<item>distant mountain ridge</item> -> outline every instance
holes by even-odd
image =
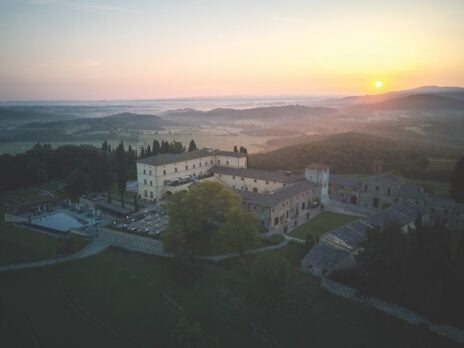
[[[395,97],[382,102],[365,104],[358,104],[347,107],[343,110],[362,110],[366,111],[381,110],[416,110],[425,111],[448,110],[460,110],[464,111],[464,100],[449,97],[440,95],[430,94],[414,94],[399,97]]]
[[[342,107],[363,104],[369,104],[378,103],[401,97],[424,94],[442,96],[451,98],[464,100],[464,88],[460,87],[451,87],[429,86],[423,86],[411,89],[395,91],[383,93],[359,96],[350,96],[339,98],[332,98],[321,101],[321,105],[325,105],[333,107]]]

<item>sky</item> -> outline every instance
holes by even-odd
[[[409,88],[425,85],[464,86],[464,0],[399,0],[379,1],[335,0],[327,1],[227,0],[135,0],[129,1],[81,0],[0,0],[0,100],[79,100],[146,99],[211,96],[252,95],[357,95]],[[375,81],[383,81],[382,87],[374,88]]]

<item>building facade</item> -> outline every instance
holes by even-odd
[[[241,196],[245,208],[256,213],[264,230],[268,230],[281,227],[285,230],[296,221],[296,217],[302,214],[306,214],[314,201],[326,202],[328,198],[329,168],[321,165],[310,165],[306,168],[305,175],[294,175],[287,171],[266,171],[247,168],[247,155],[242,153],[204,149],[180,154],[162,154],[137,161],[138,191],[140,198],[147,200],[158,200],[170,194],[187,189],[194,183],[206,180],[215,180],[234,190]]]
[[[242,153],[203,149],[195,151],[178,154],[162,154],[150,157],[137,161],[137,170],[138,192],[140,198],[147,200],[158,200],[165,196],[187,188],[194,182],[198,180],[212,175],[209,171],[212,167],[217,166],[235,168],[247,168],[247,155]]]

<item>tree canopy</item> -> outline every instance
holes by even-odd
[[[456,163],[451,183],[450,191],[452,198],[461,203],[464,203],[464,157],[461,157]]]
[[[165,244],[168,251],[180,256],[187,254],[192,255],[198,253],[217,231],[219,226],[225,223],[228,212],[239,205],[239,198],[234,192],[223,185],[215,182],[205,182],[199,184],[188,191],[181,191],[173,195],[167,206],[167,210],[169,221],[164,238]]]
[[[350,272],[340,272],[334,275],[336,279],[354,282],[361,292],[367,295],[381,297],[391,302],[400,304],[419,312],[434,320],[448,323],[463,326],[462,308],[464,308],[464,242],[464,231],[449,231],[440,226],[432,226],[420,225],[405,235],[397,224],[387,226],[384,230],[373,230],[369,232],[368,237],[358,258],[360,265],[360,269]]]

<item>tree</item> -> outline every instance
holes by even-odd
[[[171,151],[169,143],[166,141],[162,140],[160,149],[160,153],[164,154],[165,153],[170,153]]]
[[[173,141],[170,146],[170,152],[176,154],[182,153],[185,152],[185,148],[182,144],[182,143],[177,141]]]
[[[115,170],[118,192],[121,198],[121,206],[123,207],[125,206],[124,201],[124,196],[126,189],[127,180],[128,174],[128,165],[123,141],[122,140],[116,149],[115,166]]]
[[[134,195],[133,203],[134,205],[134,210],[137,212],[139,210],[138,201],[137,195]]]
[[[242,153],[247,154],[247,148],[243,146],[240,146],[239,152]]]
[[[152,151],[153,155],[156,155],[160,153],[160,144],[158,140],[154,139],[153,142]]]
[[[80,196],[87,192],[90,186],[90,181],[88,175],[82,171],[77,169],[71,173],[68,179],[68,182],[65,190],[69,195],[72,201],[78,202]]]
[[[461,203],[464,203],[464,157],[461,157],[457,162],[455,166],[453,175],[451,183],[450,192],[452,198]]]
[[[226,221],[220,229],[220,231],[230,243],[232,245],[236,248],[239,253],[243,256],[246,247],[259,239],[259,230],[258,221],[254,213],[246,211],[239,207],[235,207],[228,212],[226,216]]]
[[[234,192],[218,182],[203,182],[188,191],[181,191],[174,194],[171,199],[167,207],[168,218],[168,224],[163,237],[166,249],[171,252],[180,257],[187,257],[195,255],[204,250],[209,244],[214,235],[218,232],[218,227],[224,223],[228,212],[239,205],[239,198]]]
[[[197,149],[197,147],[195,141],[192,139],[189,144],[188,151],[189,152],[196,151]]]
[[[236,145],[234,145],[233,149],[234,150],[232,151],[237,153],[238,151],[238,149]]]

